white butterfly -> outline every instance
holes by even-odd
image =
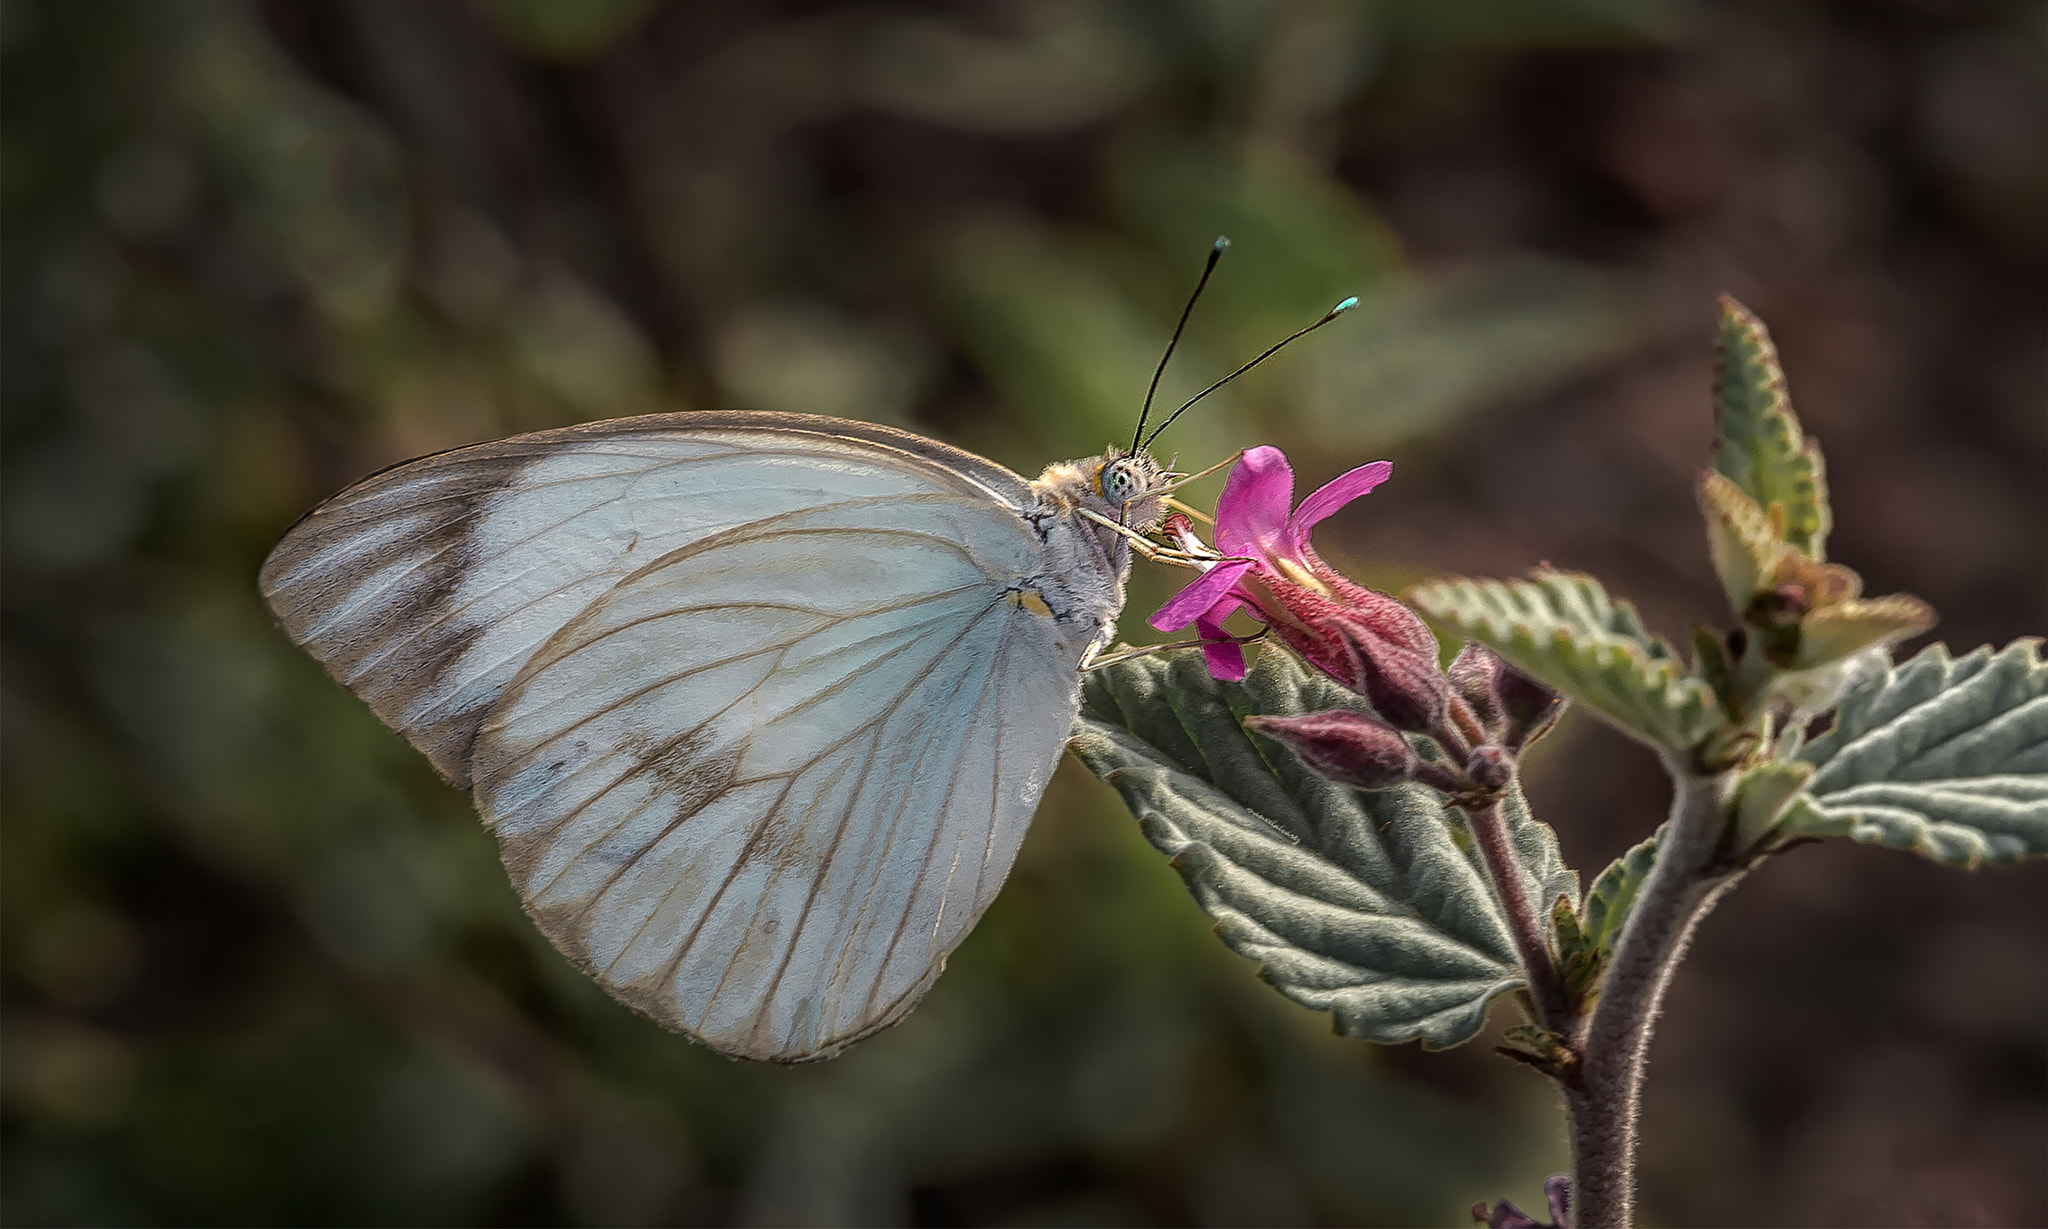
[[[707,412],[655,415],[542,432],[432,455],[377,474],[314,509],[287,534],[263,567],[261,589],[289,635],[474,798],[530,914],[553,943],[622,1002],[729,1055],[786,1062],[826,1056],[902,1018],[924,993],[1003,883],[1077,712],[1082,665],[1114,636],[1131,545],[1116,526],[1149,527],[1160,517],[1171,479],[1141,450],[1052,465],[1034,482],[980,457],[887,427],[787,414]]]

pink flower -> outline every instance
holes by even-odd
[[[1244,606],[1290,649],[1343,685],[1370,697],[1390,665],[1399,676],[1436,672],[1436,641],[1417,615],[1394,599],[1354,584],[1321,560],[1308,543],[1312,527],[1389,478],[1391,462],[1377,461],[1345,473],[1292,508],[1293,472],[1279,449],[1263,446],[1249,450],[1231,473],[1216,507],[1216,547],[1222,557],[1167,603],[1149,620],[1156,629],[1173,632],[1194,623],[1203,641],[1212,676],[1235,682],[1247,673],[1242,649],[1223,632],[1223,620]],[[1183,531],[1183,545],[1192,544],[1192,534]]]

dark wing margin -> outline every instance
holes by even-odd
[[[422,723],[406,718],[419,699],[467,650],[481,629],[446,618],[446,610],[461,580],[469,535],[491,496],[511,482],[530,459],[524,451],[482,444],[387,469],[331,499],[300,520],[267,558],[259,577],[260,590],[288,636],[367,703],[383,722],[404,735],[452,785],[470,787],[468,763],[480,714],[459,709]]]

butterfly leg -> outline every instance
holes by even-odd
[[[1231,643],[1243,645],[1262,641],[1266,636],[1266,629],[1245,635],[1227,635],[1221,639],[1207,638],[1179,641],[1153,645],[1128,647],[1104,654],[1092,648],[1083,655],[1080,670],[1084,673],[1148,655],[1182,649],[1203,647],[1214,644]]]

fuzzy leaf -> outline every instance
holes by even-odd
[[[1597,581],[1585,575],[1544,569],[1533,573],[1531,579],[1506,582],[1460,578],[1426,583],[1410,592],[1410,602],[1423,612],[1493,650],[1515,667],[1602,714],[1620,727],[1653,745],[1682,750],[1694,746],[1720,723],[1719,703],[1712,689],[1690,673],[1669,645],[1645,630],[1628,602],[1613,602]]]
[[[1884,668],[1852,683],[1836,713],[1833,727],[1804,747],[1799,757],[1816,768],[1805,794],[1795,800],[1778,828],[1787,835],[1847,835],[1856,840],[1912,850],[1949,865],[2001,864],[2048,853],[2048,671],[2035,640],[2020,640],[1995,653],[1986,646],[1958,659],[1936,644],[1901,666]]]
[[[1735,483],[1774,518],[1783,539],[1815,560],[1822,559],[1831,521],[1823,463],[1817,446],[1806,439],[1791,409],[1775,348],[1763,323],[1732,298],[1723,295],[1714,393],[1718,430],[1713,467]]]
[[[1654,862],[1663,831],[1661,825],[1658,830],[1610,864],[1596,879],[1587,894],[1582,913],[1581,926],[1589,942],[1610,950],[1619,937],[1638,893]]]
[[[1594,996],[1604,972],[1608,955],[1589,939],[1570,900],[1561,896],[1554,902],[1551,915],[1553,944],[1556,954],[1557,970],[1572,1010],[1577,1011]]]
[[[1167,855],[1227,946],[1260,963],[1260,976],[1299,1004],[1331,1012],[1341,1033],[1387,1043],[1420,1039],[1428,1049],[1458,1045],[1480,1031],[1491,1000],[1523,986],[1511,935],[1460,816],[1419,785],[1363,792],[1316,777],[1280,743],[1246,732],[1245,718],[1357,707],[1359,698],[1269,648],[1243,683],[1217,683],[1194,651],[1135,659],[1089,673],[1070,747],[1089,769],[1119,790],[1151,844]],[[1576,896],[1576,877],[1561,861],[1553,832],[1532,818],[1518,791],[1503,809],[1533,897]]]
[[[1555,1077],[1562,1078],[1577,1060],[1565,1036],[1535,1025],[1520,1025],[1504,1030],[1503,1038],[1508,1044],[1495,1050],[1504,1056],[1525,1063]]]
[[[1587,892],[1583,907],[1575,916],[1559,901],[1553,917],[1553,931],[1557,943],[1560,975],[1575,1002],[1582,1004],[1594,998],[1635,899],[1654,862],[1662,828],[1651,836],[1605,868]]]
[[[1729,834],[1729,850],[1739,855],[1756,847],[1781,819],[1815,771],[1812,764],[1801,761],[1766,760],[1749,767],[1737,781],[1734,802],[1734,823]]]
[[[1733,612],[1739,616],[1748,610],[1753,596],[1774,582],[1779,556],[1787,550],[1769,516],[1750,495],[1725,475],[1710,471],[1702,476],[1697,495],[1707,524],[1711,559]]]
[[[1910,595],[1899,594],[1879,598],[1851,600],[1811,612],[1802,621],[1795,669],[1809,669],[1828,665],[1875,646],[1895,642],[1928,631],[1936,621],[1934,610],[1924,602]]]

